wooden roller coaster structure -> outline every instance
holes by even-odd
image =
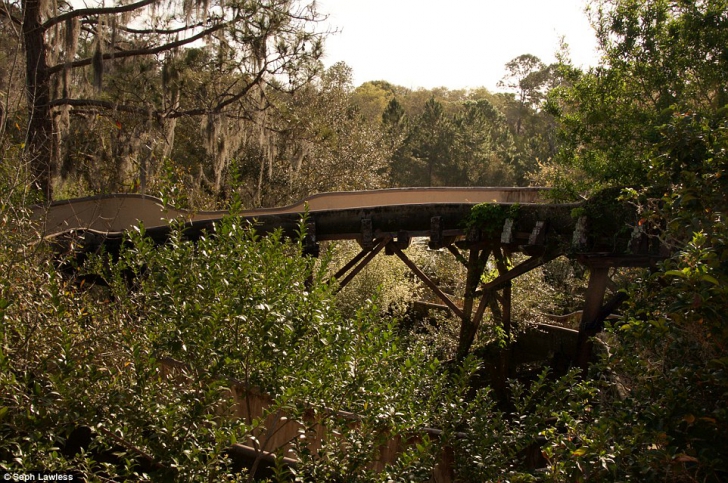
[[[319,242],[333,240],[357,240],[362,250],[335,274],[341,288],[345,286],[381,251],[398,257],[461,321],[459,358],[467,354],[486,310],[509,332],[511,325],[511,284],[514,279],[560,256],[571,256],[589,268],[590,277],[579,328],[579,345],[573,361],[586,368],[591,351],[590,337],[599,332],[603,321],[622,300],[620,295],[604,303],[610,268],[628,266],[650,266],[667,254],[667,247],[654,247],[630,210],[612,213],[597,204],[598,217],[611,219],[612,226],[628,227],[626,239],[618,240],[613,233],[597,233],[585,208],[591,200],[575,203],[552,203],[548,201],[546,188],[475,188],[406,188],[317,194],[290,206],[243,211],[238,216],[252,224],[260,234],[280,229],[288,236],[295,236],[302,216],[306,214],[305,254],[318,255]],[[166,206],[158,198],[129,194],[115,194],[59,201],[35,209],[34,218],[41,224],[44,237],[62,245],[71,237],[84,252],[94,251],[103,245],[112,247],[121,243],[126,231],[143,223],[146,235],[163,244],[169,235],[172,219],[185,225],[185,236],[194,239],[205,233],[212,233],[216,223],[229,213],[225,211],[188,211]],[[442,291],[405,253],[410,241],[417,237],[426,237],[430,249],[446,249],[467,268],[464,298],[456,301]],[[517,205],[517,216],[492,217],[478,225],[471,215],[476,205],[509,208]],[[482,284],[481,276],[491,256],[499,272],[494,280]],[[529,257],[512,268],[508,262],[512,254],[521,252]],[[629,219],[612,219],[626,214]]]
[[[589,268],[589,280],[575,344],[569,344],[571,361],[586,371],[592,349],[592,337],[601,330],[604,321],[624,299],[619,292],[605,303],[610,268],[649,266],[668,255],[668,248],[658,244],[643,229],[634,211],[614,204],[614,192],[577,203],[553,203],[548,200],[548,190],[543,188],[405,188],[368,191],[317,194],[290,206],[245,211],[237,215],[263,234],[280,229],[288,236],[296,236],[303,215],[306,222],[304,253],[318,257],[320,242],[334,240],[356,240],[362,249],[334,275],[343,288],[380,252],[396,256],[442,301],[442,306],[461,320],[458,358],[467,354],[487,310],[508,335],[511,329],[512,280],[560,256],[570,256]],[[34,209],[34,218],[46,239],[65,249],[72,245],[79,254],[91,253],[103,246],[112,250],[123,242],[125,232],[142,223],[146,235],[163,244],[171,233],[173,220],[184,226],[184,236],[194,240],[206,233],[214,233],[216,223],[229,213],[221,211],[188,211],[166,206],[158,199],[142,195],[118,194],[60,201]],[[453,262],[466,266],[464,298],[457,300],[447,294],[406,255],[411,239],[425,237],[431,249],[445,249],[453,255]],[[286,447],[286,435],[297,433],[299,428],[278,415],[269,415],[267,426],[288,428],[277,432],[280,441],[270,440],[270,446],[256,448],[238,445],[236,451],[257,461],[264,456],[272,461],[275,453]],[[452,481],[452,453],[445,447],[433,474],[434,481]],[[495,386],[504,385],[509,369],[510,347],[499,356]],[[495,279],[483,283],[482,275],[490,258],[499,272]],[[391,454],[377,463],[381,465],[397,456],[401,445],[392,443],[382,450]],[[265,416],[266,402],[253,414],[238,414],[248,418]],[[513,267],[510,262],[513,253],[522,253],[527,257]],[[244,387],[238,398],[258,400],[265,397],[249,394]],[[479,209],[491,215],[480,218],[474,213]],[[544,332],[543,344],[554,344],[545,339],[555,335]]]

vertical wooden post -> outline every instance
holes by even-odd
[[[472,310],[476,291],[480,276],[478,272],[477,267],[480,249],[473,247],[470,250],[468,259],[466,281],[463,306],[463,313],[465,318],[470,322],[472,315]]]
[[[509,338],[510,337],[511,329],[511,313],[512,291],[512,281],[508,280],[503,287],[502,313],[503,321],[503,328]],[[510,258],[509,254],[499,248],[493,250],[498,270],[500,276],[504,276],[509,272],[507,264]]]
[[[585,303],[579,330],[577,349],[576,362],[581,369],[586,372],[591,355],[593,342],[589,339],[596,334],[596,329],[592,328],[594,320],[599,316],[602,306],[607,286],[609,267],[596,267],[592,266],[587,290]]]
[[[506,383],[510,370],[510,365],[511,351],[510,347],[511,339],[511,314],[512,292],[512,280],[507,280],[502,287],[502,297],[500,297],[500,308],[498,302],[498,297],[493,297],[491,301],[491,310],[496,320],[501,324],[507,340],[507,344],[504,349],[499,351],[499,357],[497,363],[497,375],[493,383],[497,394],[504,396],[506,391]],[[499,276],[504,276],[509,272],[508,267],[509,256],[507,252],[499,247],[493,248],[493,254],[496,264],[498,270]]]
[[[478,286],[490,252],[490,249],[483,249],[474,244],[470,247],[470,251],[468,260],[465,292],[464,296],[463,311],[460,334],[458,344],[457,359],[462,360],[468,353],[474,339],[478,326],[478,322],[473,317],[473,308],[475,297],[475,293]]]

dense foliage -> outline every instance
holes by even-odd
[[[616,350],[604,363],[619,374],[629,391],[626,398],[609,405],[607,414],[616,440],[636,453],[625,461],[625,475],[631,474],[643,481],[664,479],[682,481],[722,481],[728,473],[726,444],[728,328],[725,318],[728,281],[725,215],[728,209],[725,175],[728,148],[725,81],[728,64],[728,3],[720,0],[694,2],[613,0],[592,3],[592,11],[604,57],[602,66],[585,73],[562,65],[570,84],[552,92],[550,107],[562,124],[561,187],[573,192],[589,185],[634,186],[622,195],[636,204],[642,215],[641,228],[672,248],[674,255],[653,272],[644,274],[627,292],[632,296],[623,319],[612,328]]]
[[[271,397],[270,414],[282,414],[306,428],[290,444],[300,464],[292,471],[278,453],[271,480],[326,481],[427,481],[449,455],[458,481],[623,481],[716,482],[728,480],[728,327],[724,310],[728,304],[728,158],[728,3],[724,0],[594,0],[589,8],[603,54],[601,66],[584,71],[571,65],[564,49],[559,65],[547,66],[530,54],[509,61],[501,86],[510,92],[411,90],[379,80],[353,88],[351,69],[342,63],[322,69],[318,11],[305,3],[263,0],[204,4],[190,1],[147,12],[150,1],[134,3],[131,16],[120,7],[77,9],[71,3],[6,2],[0,12],[0,233],[0,471],[70,471],[89,480],[232,481],[261,477],[260,468],[238,471],[229,448],[238,443],[260,447],[271,420],[234,417],[248,390]],[[277,206],[317,192],[397,186],[520,185],[531,182],[552,184],[565,196],[584,196],[609,185],[638,208],[640,230],[671,250],[671,255],[649,271],[617,272],[613,278],[630,298],[599,343],[600,359],[587,373],[535,371],[493,394],[488,385],[489,358],[507,341],[495,324],[483,324],[473,355],[456,364],[457,322],[444,316],[413,322],[412,302],[431,296],[395,258],[378,259],[339,294],[329,274],[358,249],[344,244],[327,246],[320,260],[306,258],[300,241],[260,235],[231,216],[194,244],[176,226],[169,244],[156,247],[139,227],[117,253],[97,253],[70,273],[59,271],[59,262],[75,263],[73,253],[59,254],[41,239],[28,207],[43,199],[117,191],[153,193],[183,208]],[[514,281],[514,332],[545,312],[570,312],[579,306],[585,269],[560,259]],[[413,246],[407,252],[447,293],[463,297],[462,268],[446,253]],[[394,463],[376,466],[387,440],[407,441]],[[207,43],[185,46],[172,40],[181,31],[207,38]],[[133,22],[140,12],[148,13],[149,30]],[[480,221],[506,216],[483,210]],[[323,445],[313,443],[317,431],[325,435]],[[489,265],[483,280],[499,272]],[[25,108],[22,83],[29,89]]]
[[[234,402],[229,389],[232,383],[272,395],[271,413],[280,410],[307,427],[309,411],[317,413],[331,443],[312,451],[303,439],[294,446],[300,461],[296,475],[302,481],[425,480],[446,445],[454,450],[456,472],[464,480],[491,479],[510,474],[514,478],[528,478],[534,443],[540,433],[559,434],[563,425],[587,417],[594,391],[578,383],[575,373],[553,386],[545,376],[530,389],[514,386],[516,414],[504,414],[486,388],[472,392],[479,363],[469,358],[459,367],[444,366],[422,340],[402,332],[369,301],[348,317],[338,310],[331,292],[335,286],[324,282],[327,266],[302,256],[302,244],[281,239],[279,234],[261,238],[231,217],[218,224],[215,235],[192,243],[176,232],[169,244],[156,248],[142,232],[132,233],[118,257],[103,254],[90,260],[81,271],[85,278],[73,281],[59,275],[50,257],[32,243],[33,231],[4,204],[4,219],[15,226],[18,240],[6,239],[2,251],[1,336],[0,468],[4,471],[70,471],[91,481],[118,478],[164,481],[198,481],[247,479],[246,473],[234,473],[228,450],[234,442],[249,443],[266,421],[233,418]],[[441,435],[406,448],[396,463],[375,474],[372,467],[386,438],[417,436],[426,425],[441,428]],[[352,427],[350,419],[334,417],[340,409],[356,413],[358,424]],[[549,457],[555,462],[566,456],[556,447]],[[551,406],[565,396],[570,403],[558,410]],[[89,283],[92,275],[108,282],[108,286]],[[292,477],[280,466],[280,478]]]

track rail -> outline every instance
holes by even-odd
[[[333,239],[359,237],[362,218],[375,218],[379,223],[374,229],[428,231],[431,216],[446,215],[455,226],[473,205],[486,202],[510,204],[543,204],[546,188],[401,188],[367,191],[326,193],[314,195],[290,206],[243,211],[241,218],[255,220],[265,230],[281,227],[286,231],[296,224],[306,210],[316,221],[318,234],[325,239]],[[118,235],[142,223],[148,231],[167,231],[170,220],[181,220],[193,229],[209,229],[214,222],[227,215],[227,211],[188,211],[165,206],[159,198],[132,194],[113,194],[109,195],[58,201],[45,208],[37,207],[34,216],[43,226],[43,233],[47,237],[78,231],[110,235]]]

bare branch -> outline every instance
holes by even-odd
[[[165,112],[156,110],[150,112],[148,108],[116,103],[109,101],[94,99],[80,99],[64,98],[52,100],[50,103],[51,108],[64,106],[77,107],[97,107],[106,109],[139,114],[150,114],[156,118],[161,119],[173,119],[188,116],[196,116],[220,111],[237,101],[241,99],[256,85],[262,80],[265,70],[261,70],[252,81],[237,93],[233,95],[211,108],[202,108],[186,110],[173,110]]]
[[[7,3],[4,3],[3,8],[0,9],[0,16],[2,16],[10,20],[10,21],[18,26],[22,26],[22,20],[19,18],[14,16],[10,11]]]
[[[124,26],[117,26],[117,29],[121,31],[133,34],[144,35],[150,35],[154,34],[159,35],[170,35],[186,31],[191,29],[198,28],[204,26],[204,22],[199,22],[193,25],[185,25],[178,28],[172,29],[137,29],[131,28]]]

